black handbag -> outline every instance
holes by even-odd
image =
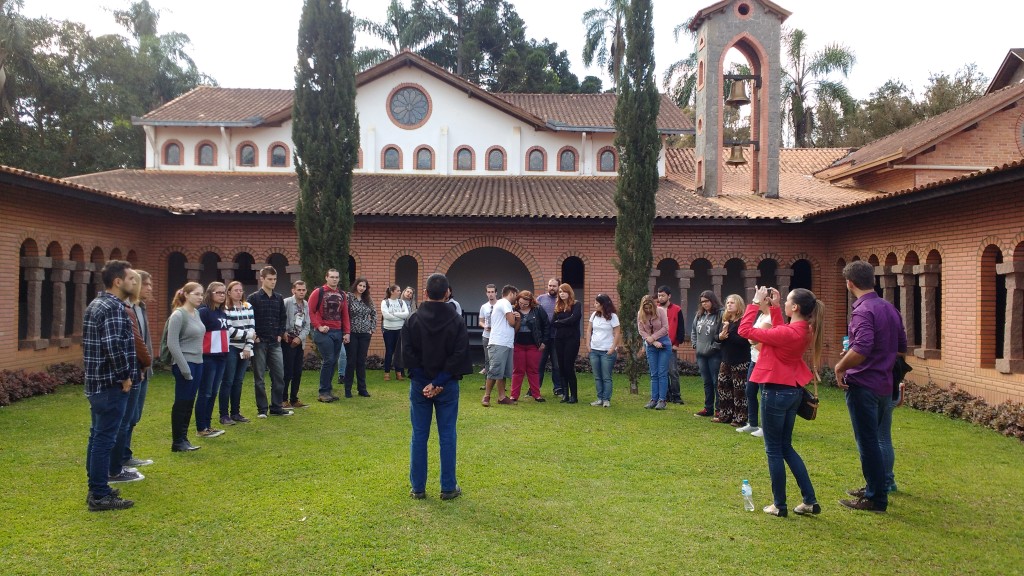
[[[802,398],[797,410],[797,415],[806,420],[814,420],[816,417],[819,401],[817,394],[817,380],[814,380],[814,393],[811,393],[806,386],[801,388],[802,392]]]

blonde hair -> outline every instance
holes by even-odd
[[[188,282],[176,292],[172,300],[170,308],[174,310],[183,306],[186,301],[186,295],[197,289],[203,290],[202,284],[195,282]]]
[[[726,303],[731,300],[735,301],[737,305],[737,309],[734,313],[730,313],[727,308],[723,316],[723,321],[727,321],[731,322],[740,318],[741,318],[744,312],[745,302],[741,296],[737,294],[731,294],[726,299]]]
[[[638,311],[638,316],[641,321],[651,321],[657,317],[657,305],[653,297],[649,295],[644,295],[641,299]],[[645,310],[648,307],[652,308],[649,316]]]
[[[240,304],[246,304],[246,296],[244,291],[244,287],[242,283],[238,281],[232,281],[227,285],[226,290],[227,294],[225,302],[225,307],[234,307]],[[231,296],[231,290],[236,286],[242,286],[243,288],[241,300],[237,303]]]

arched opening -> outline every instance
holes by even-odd
[[[738,258],[734,258],[727,261],[725,267],[727,272],[723,282],[721,296],[723,300],[729,295],[736,294],[742,297],[745,302],[751,299],[747,295],[743,275],[745,268],[745,262]]]
[[[563,261],[561,268],[561,281],[568,284],[572,287],[576,301],[586,303],[585,292],[585,266],[583,260],[575,256],[570,256]],[[543,289],[533,289],[535,296]]]
[[[69,327],[69,333],[76,337],[81,335],[81,319],[84,313],[84,305],[88,303],[82,298],[84,285],[76,277],[83,270],[85,263],[85,253],[81,245],[75,244],[70,251],[70,260],[75,263],[75,267],[71,273],[72,284],[67,293],[66,314],[65,325]]]
[[[167,302],[170,303],[173,299],[175,292],[183,286],[187,281],[187,274],[186,265],[188,261],[186,256],[179,252],[173,252],[168,256],[167,263],[166,283],[167,289]]]
[[[880,265],[880,261],[876,255],[873,254],[868,257],[868,263],[872,265],[875,269],[875,282],[874,291],[879,295],[877,296],[883,297],[883,291],[881,283],[881,275],[877,272]]]
[[[42,283],[40,306],[40,335],[41,339],[62,338],[64,334],[54,334],[54,297],[55,293],[61,294],[63,289],[55,286],[57,282],[54,275],[55,269],[51,264],[50,268],[44,271],[46,275]],[[59,243],[51,242],[47,248],[47,256],[52,261],[60,262],[63,258],[63,252]]]
[[[288,264],[288,259],[283,255],[279,253],[273,253],[267,257],[267,264],[274,267],[277,272],[278,278],[278,292],[284,290],[283,294],[289,292],[290,281],[287,270]]]
[[[403,288],[412,286],[414,294],[419,294],[418,269],[418,262],[413,256],[405,255],[396,260],[394,273],[395,283]]]
[[[455,297],[463,307],[464,311],[475,313],[486,300],[486,285],[492,283],[496,285],[500,294],[501,287],[507,284],[513,285],[520,289],[534,290],[533,278],[528,269],[520,259],[510,252],[497,247],[485,247],[471,250],[456,259],[445,273],[451,283]]]
[[[778,287],[778,281],[777,277],[778,263],[776,260],[768,258],[761,261],[757,266],[759,274],[757,281],[757,285],[760,286]]]
[[[792,267],[793,273],[790,289],[803,288],[813,291],[813,269],[811,263],[805,259],[799,259],[793,263]]]
[[[691,288],[688,294],[686,310],[693,311],[698,310],[699,295],[704,291],[712,289],[712,283],[710,273],[712,266],[711,262],[704,258],[700,258],[691,262],[690,269],[694,271],[694,276],[691,282]]]
[[[137,266],[139,262],[138,256],[135,250],[129,250],[128,255],[127,253],[126,259],[131,265],[132,263],[133,268]]]
[[[981,367],[994,367],[995,360],[1002,357],[1002,346],[1003,342],[1002,331],[1005,320],[1005,305],[1006,299],[1005,278],[996,273],[996,266],[1004,261],[999,247],[993,245],[989,245],[984,249],[981,260],[980,281],[980,298],[976,305],[979,320],[979,340]]]
[[[213,252],[206,252],[201,256],[200,261],[201,268],[199,281],[204,287],[208,286],[211,282],[221,281],[221,274],[217,265],[221,260],[219,255]]]
[[[935,327],[935,342],[934,347],[941,350],[942,334],[942,258],[937,250],[930,250],[926,258],[926,264],[931,267],[936,271],[936,279],[933,298],[935,302],[932,321]]]
[[[357,276],[357,269],[356,262],[355,258],[351,255],[349,255],[348,260],[348,278],[346,283],[342,278],[344,286],[350,286]]]
[[[671,292],[671,302],[680,305],[682,292],[679,288],[679,279],[677,273],[680,267],[677,261],[670,258],[661,260],[657,265],[658,277],[656,284],[655,291],[660,286],[666,286],[670,288]]]
[[[124,259],[122,253],[122,251],[118,248],[114,248],[111,252],[110,256],[110,260],[122,260]]]
[[[254,269],[255,261],[254,257],[250,254],[246,252],[240,252],[234,256],[233,262],[237,267],[235,271],[235,280],[242,284],[246,294],[252,293],[258,288],[257,273]]]
[[[912,325],[904,327],[908,330],[908,346],[915,348],[921,346],[922,326],[922,295],[920,282],[915,281],[913,287],[911,288],[914,305],[913,312],[913,320]],[[905,259],[904,265],[908,267],[916,266],[920,264],[920,259],[915,251],[909,251]]]

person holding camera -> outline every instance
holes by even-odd
[[[823,337],[824,306],[811,291],[802,288],[792,289],[782,307],[778,290],[762,286],[756,288],[752,302],[746,309],[740,321],[739,336],[762,343],[759,357],[750,379],[763,385],[763,415],[762,422],[767,460],[774,502],[762,510],[771,516],[786,517],[788,512],[786,497],[786,464],[790,468],[801,491],[802,503],[793,508],[796,514],[819,514],[821,510],[804,461],[792,446],[792,435],[798,408],[803,400],[802,387],[815,378],[821,356]],[[753,327],[760,313],[770,312],[773,327],[766,329]],[[808,347],[812,347],[812,360],[815,370],[813,374],[802,358]],[[782,310],[791,319],[789,324],[783,323]]]

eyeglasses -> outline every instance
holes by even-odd
[[[214,291],[213,294],[216,295],[226,295],[226,292],[224,291]]]
[[[204,293],[200,292],[194,292],[189,294],[189,295],[194,296],[198,296],[202,297]]]
[[[706,299],[701,299],[700,302],[701,304],[705,303],[709,303],[710,301]]]

